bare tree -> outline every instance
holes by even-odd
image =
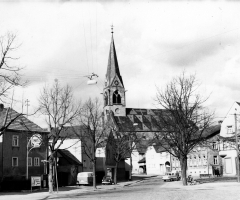
[[[50,131],[49,138],[48,136],[49,141],[49,145],[50,153],[48,161],[49,163],[49,192],[52,193],[53,191],[53,165],[55,161],[56,152],[60,147],[68,136],[66,130],[65,132],[64,126],[68,126],[73,124],[80,111],[80,105],[76,105],[74,102],[73,95],[71,87],[68,86],[62,87],[56,80],[51,88],[45,86],[40,96],[39,103],[40,104],[39,108],[42,114],[46,115],[46,121],[49,127]]]
[[[120,132],[116,130],[112,129],[110,134],[108,138],[108,144],[110,145],[111,151],[108,152],[113,154],[113,158],[115,163],[114,178],[114,183],[117,184],[117,171],[120,161],[127,159],[125,158],[130,158],[130,164],[129,179],[131,179],[132,164],[131,157],[133,152],[136,148],[136,144],[140,141],[140,138],[138,138],[136,133],[134,132]],[[107,157],[109,157],[108,154]]]
[[[82,109],[81,110],[81,114],[79,118],[80,128],[79,130],[75,128],[74,130],[76,135],[81,141],[82,149],[83,153],[87,156],[92,164],[93,168],[93,188],[96,188],[96,152],[97,148],[100,148],[104,146],[107,137],[106,133],[106,127],[108,127],[103,124],[102,116],[102,112],[100,109],[101,106],[99,100],[97,98],[93,100],[91,98],[85,102]]]
[[[197,91],[199,85],[197,82],[195,75],[191,75],[187,78],[184,73],[180,76],[175,78],[169,83],[164,91],[160,91],[158,87],[157,90],[156,100],[157,104],[163,108],[159,113],[155,121],[155,125],[162,131],[155,133],[155,142],[163,147],[171,154],[179,159],[181,164],[182,176],[183,185],[187,185],[186,173],[187,167],[187,156],[192,150],[195,146],[205,140],[204,133],[212,130],[209,128],[212,123],[213,113],[209,113],[203,106],[207,99],[202,97]]]
[[[7,33],[6,35],[2,36],[0,36],[0,101],[4,103],[9,103],[8,95],[9,90],[16,86],[21,86],[25,84],[25,83],[20,81],[21,75],[18,73],[23,69],[15,65],[15,61],[19,59],[18,57],[14,56],[14,52],[18,49],[19,45],[16,45],[16,35],[11,33]],[[10,121],[7,122],[5,117],[4,123],[0,129],[0,135],[2,135],[14,121],[24,114],[20,113],[18,115],[13,117]],[[2,112],[1,115],[5,115],[7,117],[9,112],[9,108],[4,110],[2,108]],[[10,105],[14,101],[12,97],[11,101]]]
[[[23,85],[24,84],[20,79],[21,75],[18,73],[20,72],[22,68],[21,68],[16,65],[15,66],[15,61],[19,59],[18,57],[14,56],[14,53],[18,48],[20,46],[15,44],[16,39],[16,35],[11,33],[9,33],[4,36],[1,36],[0,39],[1,56],[0,57],[0,100],[3,101],[3,99],[7,97],[7,92],[12,88],[15,86]]]

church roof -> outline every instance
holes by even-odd
[[[122,77],[121,77],[119,68],[118,63],[117,56],[116,52],[115,47],[113,36],[112,34],[112,39],[111,41],[109,54],[107,70],[106,77],[107,82],[107,86],[109,86],[112,82],[116,75],[117,77],[118,75],[119,81],[120,79],[122,86],[123,84],[123,82]]]
[[[159,131],[157,126],[156,126],[159,113],[161,113],[165,111],[161,109],[152,109],[130,108],[126,108],[126,116],[114,116],[115,121],[118,127],[120,132],[129,131],[146,132],[150,132]]]

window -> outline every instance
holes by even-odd
[[[30,157],[28,157],[28,166],[32,166],[32,158]]]
[[[113,104],[121,104],[121,97],[117,89],[113,94]]]
[[[227,133],[229,134],[233,133],[233,131],[232,126],[227,126]]]
[[[34,166],[40,166],[39,157],[34,157]]]
[[[12,140],[12,146],[19,146],[19,136],[17,135],[13,135]]]
[[[213,164],[216,165],[218,164],[218,158],[219,157],[215,156],[213,158]]]
[[[212,144],[212,148],[216,150],[218,150],[218,146],[217,142],[213,142]]]
[[[105,92],[104,97],[104,106],[107,106],[108,104],[108,96],[107,92]]]
[[[18,157],[12,157],[12,167],[17,167],[18,165]]]
[[[83,163],[83,167],[85,167],[86,169],[87,165],[86,160],[84,160]]]

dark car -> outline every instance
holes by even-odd
[[[105,185],[112,185],[113,183],[112,178],[109,176],[104,176],[102,180],[102,184]]]

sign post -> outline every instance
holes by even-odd
[[[31,191],[32,193],[32,188],[35,187],[40,187],[40,191],[41,189],[41,176],[32,176],[31,179]]]

